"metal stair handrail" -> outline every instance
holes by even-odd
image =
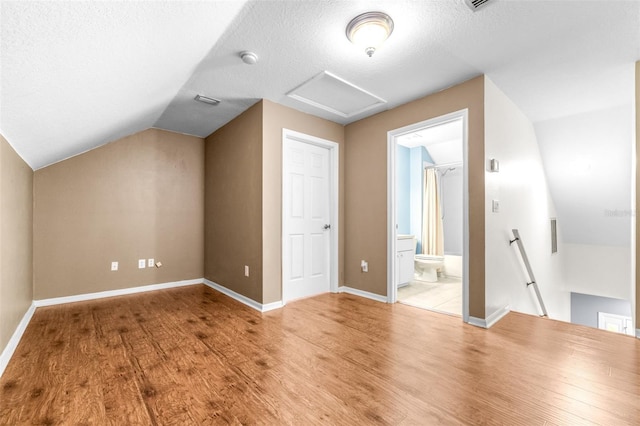
[[[526,283],[527,287],[532,285],[534,289],[541,309],[543,314],[540,316],[548,317],[547,311],[542,298],[538,285],[536,281],[530,264],[525,250],[520,236],[518,229],[512,229],[514,239],[510,241],[510,245],[516,242],[518,246],[521,256],[528,274],[530,282]]]

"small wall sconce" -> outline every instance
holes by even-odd
[[[499,172],[499,161],[496,159],[490,159],[489,164],[489,172],[493,172],[495,173]]]

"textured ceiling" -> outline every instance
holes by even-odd
[[[193,2],[171,1],[134,2],[58,1],[53,2],[9,1],[0,2],[1,65],[0,90],[0,131],[29,165],[35,169],[153,126],[175,95],[188,80],[201,60],[224,33],[245,2]]]
[[[463,151],[463,123],[462,119],[456,119],[449,122],[426,128],[404,135],[398,136],[395,141],[400,145],[410,148],[422,146],[428,151],[429,155],[436,165],[444,165],[458,163],[462,163],[464,158]]]
[[[586,1],[496,0],[474,13],[460,0],[436,1],[288,1],[20,2],[1,1],[0,131],[34,169],[152,126],[205,137],[263,97],[267,99],[344,124],[421,97],[483,73],[487,75],[535,122],[632,103],[633,63],[640,58],[640,1]],[[330,72],[387,101],[385,105],[345,118],[285,96],[288,92],[324,70]],[[359,13],[378,9],[393,17],[396,28],[387,42],[370,58],[347,41],[344,32],[348,21]],[[259,55],[258,64],[244,65],[237,53],[250,49]],[[197,93],[223,100],[214,107],[192,101]]]

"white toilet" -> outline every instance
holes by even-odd
[[[422,254],[416,254],[414,258],[416,274],[416,279],[429,282],[438,282],[438,269],[443,267],[444,263],[444,256],[437,256]]]

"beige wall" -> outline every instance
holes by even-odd
[[[469,166],[470,252],[469,265],[470,295],[470,315],[479,318],[485,318],[484,194],[484,77],[480,76],[451,88],[348,125],[345,132],[346,146],[345,191],[348,195],[345,201],[346,234],[345,239],[345,285],[380,295],[387,295],[387,132],[408,125],[467,108],[469,109]],[[369,261],[369,273],[360,272],[360,263],[362,259]]]
[[[263,272],[262,237],[262,117],[263,103],[259,102],[239,116],[215,132],[206,139],[205,222],[205,278],[258,302],[262,302],[262,276]],[[249,266],[249,277],[244,277],[244,265]]]
[[[189,279],[201,278],[203,274],[204,142],[199,138],[154,129],[150,129],[36,171],[34,181],[34,299],[40,299],[72,295]],[[153,258],[164,263],[161,268],[138,269],[137,259]],[[111,261],[119,261],[119,271],[110,272]]]
[[[33,220],[32,198],[33,190],[33,171],[16,153],[6,140],[0,134],[0,352],[2,352],[31,303],[33,298],[32,262]]]
[[[265,100],[264,104],[263,154],[263,180],[262,184],[263,192],[263,268],[264,290],[263,303],[269,303],[281,300],[282,280],[282,244],[282,134],[284,128],[331,141],[339,144],[339,254],[339,284],[343,284],[344,270],[343,262],[345,235],[345,199],[345,168],[346,160],[345,155],[344,126],[294,110],[290,108]]]

